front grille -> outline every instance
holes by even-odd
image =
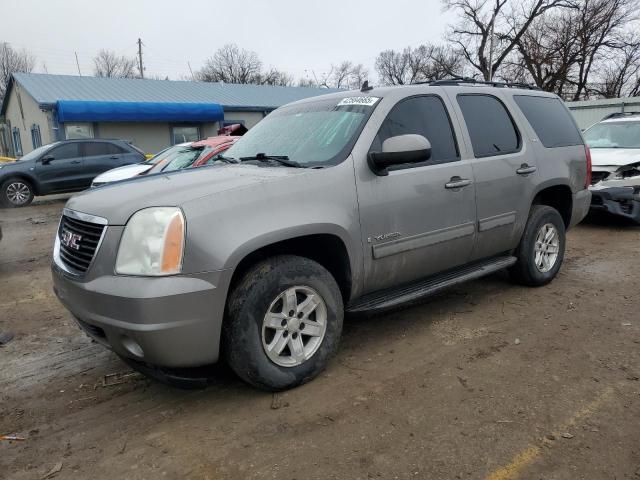
[[[61,221],[58,233],[60,248],[60,259],[72,272],[79,273],[85,273],[91,264],[97,249],[105,227],[104,225],[93,223],[63,215]]]
[[[605,179],[609,174],[609,172],[599,171],[593,171],[592,173],[591,180],[591,184],[593,185]]]

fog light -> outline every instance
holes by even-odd
[[[127,336],[123,336],[121,342],[125,349],[130,353],[136,357],[141,358],[145,357],[143,351],[141,347],[136,341],[131,338]]]

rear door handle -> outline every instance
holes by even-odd
[[[535,166],[529,166],[528,164],[524,163],[515,172],[519,175],[527,175],[533,173],[537,171],[537,167]]]
[[[115,160],[119,159],[119,157],[117,155],[113,155],[109,158]]]
[[[82,162],[79,160],[73,160],[69,163],[74,164],[79,164]]]
[[[465,187],[471,184],[471,180],[466,179],[462,179],[462,178],[458,176],[455,176],[450,179],[450,181],[445,184],[445,188],[448,189],[456,189],[460,188]]]

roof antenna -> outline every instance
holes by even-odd
[[[365,92],[369,91],[373,89],[373,87],[369,86],[369,84],[368,80],[365,80],[362,85],[360,90],[361,92]]]

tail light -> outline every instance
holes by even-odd
[[[585,143],[586,163],[586,173],[585,188],[588,188],[590,186],[592,179],[592,162],[591,155],[589,147]]]

